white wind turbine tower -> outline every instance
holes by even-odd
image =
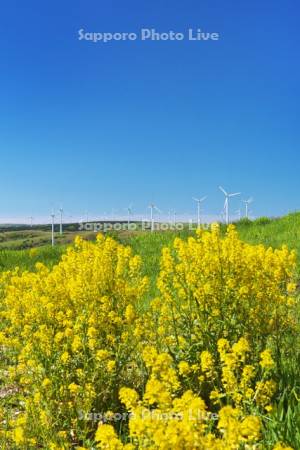
[[[239,195],[241,194],[239,193],[234,193],[230,194],[225,191],[223,187],[219,186],[219,188],[223,193],[225,196],[225,201],[224,205],[225,217],[226,223],[228,226],[229,222],[229,198]]]
[[[55,215],[54,211],[52,211],[51,216],[51,239],[52,247],[53,247],[55,243],[54,236],[54,223]]]
[[[249,204],[253,202],[253,198],[251,197],[247,200],[243,200],[243,201],[245,204],[245,216],[248,220],[249,216]]]
[[[240,222],[241,218],[241,209],[239,209],[236,211],[237,217],[238,215],[238,219]]]
[[[206,201],[207,196],[205,196],[200,199],[193,197],[193,199],[197,204],[197,225],[199,229],[201,225],[201,204],[205,199]]]
[[[149,205],[150,211],[150,216],[151,228],[151,232],[155,231],[154,230],[154,211],[158,211],[156,212],[161,213],[161,209],[160,211],[153,203]]]
[[[31,216],[29,218],[30,222],[30,226],[32,229],[33,225],[33,217]]]
[[[64,234],[63,233],[63,207],[61,206],[59,210],[60,214],[60,235]]]

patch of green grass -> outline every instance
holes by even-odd
[[[2,271],[15,269],[13,268],[18,267],[23,270],[27,270],[31,271],[35,269],[35,264],[38,262],[44,263],[46,266],[51,267],[57,263],[65,249],[65,246],[57,246],[53,247],[49,246],[45,246],[37,249],[33,252],[32,250],[0,250],[0,270]]]

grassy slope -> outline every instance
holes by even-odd
[[[242,239],[248,242],[257,244],[259,243],[276,248],[281,247],[284,243],[291,249],[296,249],[300,256],[300,213],[295,213],[283,217],[283,218],[271,220],[269,223],[265,223],[263,219],[259,219],[249,224],[241,222],[241,223],[237,225],[238,230]]]
[[[23,268],[32,269],[37,261],[41,261],[48,265],[54,264],[59,258],[67,243],[71,242],[76,234],[81,234],[89,239],[95,237],[95,233],[66,233],[60,241],[62,245],[58,245],[53,249],[49,246],[44,246],[45,242],[49,242],[50,234],[46,231],[19,231],[0,233],[0,270],[10,269],[17,265]],[[257,244],[261,243],[267,246],[271,246],[277,248],[285,244],[291,249],[296,249],[300,257],[300,213],[294,213],[279,219],[270,220],[268,219],[259,219],[253,222],[246,222],[242,221],[236,224],[239,233],[242,239],[250,243]],[[146,232],[129,233],[124,233],[114,236],[124,244],[132,246],[134,253],[141,255],[144,265],[144,273],[154,279],[159,270],[159,262],[161,251],[164,246],[170,245],[176,236],[184,237],[195,232],[184,231],[182,232],[160,232],[152,233]],[[32,255],[29,249],[20,250],[16,250],[20,241],[24,243],[25,239],[26,246],[33,240],[32,246],[37,247],[37,253]],[[300,271],[300,258],[299,260],[299,273]]]
[[[47,246],[51,241],[51,232],[47,230],[39,230],[35,229],[35,230],[8,231],[4,231],[0,232],[0,250],[20,250],[29,249],[35,247]],[[65,245],[72,242],[75,236],[80,235],[84,235],[88,239],[92,239],[95,237],[95,233],[91,232],[67,231],[61,235],[56,232],[55,239],[57,244]]]

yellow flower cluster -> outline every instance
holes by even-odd
[[[191,359],[191,350],[208,349],[216,354],[216,344],[219,339],[225,337],[232,343],[242,336],[246,336],[250,344],[260,350],[273,343],[278,348],[287,331],[294,329],[296,323],[294,278],[296,265],[296,254],[285,247],[275,250],[259,245],[254,246],[241,241],[233,225],[229,225],[226,236],[222,238],[219,226],[215,224],[210,232],[199,229],[196,236],[185,240],[176,238],[172,248],[164,248],[161,263],[161,269],[157,284],[161,295],[152,302],[152,310],[149,319],[149,327],[153,329],[151,339],[161,341],[161,348],[168,347],[170,351],[180,355],[183,360]]]
[[[147,287],[147,280],[141,275],[140,268],[141,262],[139,256],[133,256],[130,248],[122,246],[113,240],[99,235],[96,244],[77,239],[74,247],[69,248],[59,264],[50,270],[38,263],[35,273],[23,272],[3,273],[1,281],[1,321],[4,326],[0,337],[2,346],[6,349],[8,385],[16,385],[21,394],[18,398],[18,420],[12,415],[5,433],[6,441],[17,444],[23,443],[23,448],[30,448],[30,439],[35,438],[38,447],[68,448],[69,442],[79,442],[91,433],[91,423],[80,420],[80,412],[101,411],[115,407],[118,403],[118,390],[123,383],[136,384],[138,380],[133,370],[127,371],[128,364],[133,365],[135,354],[134,324],[140,301]]]
[[[111,425],[100,424],[96,434],[99,449],[144,449],[148,448],[160,450],[174,449],[183,450],[199,448],[215,450],[223,450],[238,449],[242,445],[253,445],[259,441],[261,436],[261,421],[257,415],[247,414],[243,408],[228,405],[221,407],[217,414],[211,414],[202,398],[191,390],[187,390],[180,394],[183,387],[180,383],[173,365],[172,358],[165,354],[158,354],[154,348],[148,347],[144,353],[144,361],[150,372],[150,376],[146,386],[145,392],[141,401],[135,390],[126,388],[120,389],[120,398],[132,415],[129,422],[129,433],[130,443],[123,446],[122,442],[118,439]],[[232,371],[238,365],[242,365],[247,368],[244,357],[246,352],[250,351],[249,345],[245,339],[240,339],[230,350],[227,341],[223,340],[219,342],[221,357]],[[202,354],[200,366],[206,373],[211,370],[211,359],[207,351]],[[236,394],[227,390],[227,379],[224,378],[224,389],[229,400]],[[224,347],[227,347],[230,353],[224,352]],[[207,372],[207,361],[209,361],[209,366]]]

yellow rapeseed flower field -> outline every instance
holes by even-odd
[[[132,249],[100,234],[94,244],[77,238],[75,244],[68,249],[58,264],[50,270],[39,262],[33,272],[17,269],[2,273],[0,277],[1,355],[1,419],[0,439],[1,449],[13,450],[116,449],[189,450],[288,449],[292,439],[290,429],[282,429],[282,396],[287,394],[293,374],[293,353],[290,345],[297,338],[299,320],[295,272],[296,254],[285,247],[275,250],[243,243],[232,225],[223,238],[217,224],[209,231],[198,230],[196,235],[185,240],[176,238],[171,247],[164,248],[157,283],[159,293],[146,308],[143,300],[148,292],[148,279],[143,274],[141,258],[133,254]]]

